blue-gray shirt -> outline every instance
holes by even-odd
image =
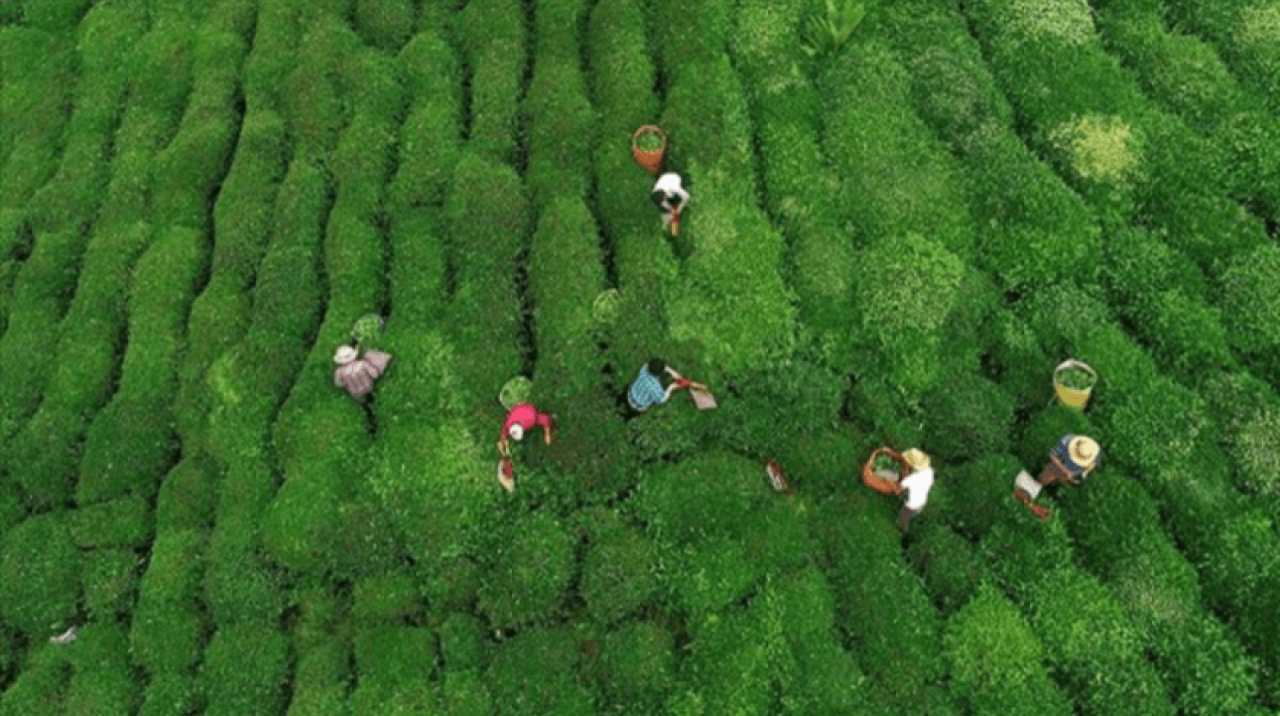
[[[666,394],[658,378],[648,371],[647,366],[643,366],[639,372],[638,376],[629,389],[628,397],[633,407],[639,410],[644,410],[654,404],[660,404],[665,402]]]

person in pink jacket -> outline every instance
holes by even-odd
[[[552,440],[552,430],[555,425],[555,417],[539,412],[532,403],[524,402],[512,407],[504,424],[501,437],[496,446],[506,466],[510,466],[509,440],[521,441],[525,433],[537,426],[542,426],[545,444],[549,445]],[[499,480],[504,489],[511,492],[514,488],[514,479],[508,467],[499,472]]]
[[[344,389],[355,399],[362,402],[371,391],[375,380],[385,371],[392,359],[388,353],[370,349],[361,357],[357,348],[349,345],[343,345],[335,353],[334,360],[339,365],[334,374],[334,385]]]

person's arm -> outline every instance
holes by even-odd
[[[497,446],[498,452],[505,457],[509,456],[509,445],[507,436],[504,434],[502,438],[498,441]]]

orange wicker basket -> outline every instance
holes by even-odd
[[[631,139],[631,148],[634,160],[656,177],[660,174],[663,160],[668,145],[665,133],[655,125],[644,125],[635,130]],[[640,137],[648,133],[656,134],[660,140],[660,146],[653,150],[645,150],[639,147],[637,143]]]
[[[898,487],[897,482],[883,478],[875,473],[874,464],[877,457],[883,455],[890,457],[899,463],[899,478],[906,477],[911,470],[903,457],[887,448],[878,448],[873,451],[868,459],[864,464],[862,470],[862,480],[869,487],[883,494],[890,495],[896,494]]]

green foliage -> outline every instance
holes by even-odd
[[[591,615],[598,623],[607,625],[617,623],[635,612],[649,602],[656,590],[658,565],[656,545],[644,535],[628,526],[612,512],[598,509],[589,513],[588,525],[591,535],[591,545],[582,561],[582,575],[579,590]]]
[[[1280,283],[1280,249],[1272,245],[1263,245],[1252,251],[1240,254],[1232,258],[1221,276],[1223,317],[1232,346],[1244,352],[1272,356],[1280,342],[1280,317],[1275,312],[1280,304],[1275,293]],[[1265,357],[1262,364],[1270,375],[1276,375],[1280,370],[1275,359]]]
[[[72,513],[70,529],[75,543],[81,548],[104,547],[142,547],[150,543],[154,536],[153,519],[150,505],[141,497],[114,500],[82,508]]]
[[[151,559],[141,580],[138,599],[133,615],[130,638],[133,657],[152,675],[187,671],[199,661],[206,628],[196,609],[203,569],[204,538],[194,531],[165,531],[153,542]]]
[[[355,15],[356,26],[367,42],[383,50],[394,50],[403,46],[413,31],[415,11],[414,3],[409,0],[395,0],[388,2],[381,0],[360,0],[356,2]]]
[[[134,679],[129,657],[127,637],[123,628],[114,621],[89,623],[78,633],[74,651],[69,656],[74,671],[67,691],[65,704],[68,712],[78,713],[93,712],[130,713],[137,707],[139,700],[139,685]]]
[[[593,713],[593,694],[579,684],[575,670],[579,662],[579,644],[571,631],[561,630],[528,630],[504,642],[497,649],[485,680],[496,704],[504,715],[531,716],[554,713],[566,716],[586,716]]]
[[[84,603],[90,614],[97,621],[106,622],[123,615],[132,613],[136,602],[141,562],[132,550],[120,548],[95,549],[85,555],[85,564],[81,579],[84,595]]]
[[[155,527],[158,534],[184,529],[205,529],[212,525],[216,499],[213,475],[207,460],[196,457],[190,457],[178,463],[163,479],[155,509]]]
[[[400,132],[400,155],[398,169],[388,190],[393,203],[400,206],[415,206],[441,203],[457,158],[461,133],[461,70],[453,49],[434,30],[424,29],[405,45],[397,58],[411,107]]]
[[[805,41],[801,48],[811,57],[821,57],[836,52],[859,25],[865,16],[866,8],[864,3],[851,0],[826,0],[825,13],[814,12],[808,19],[804,32]]]
[[[280,632],[272,628],[251,623],[221,628],[210,641],[201,665],[199,681],[201,690],[208,697],[208,706],[204,713],[217,714],[242,714],[256,711],[279,712],[283,709],[282,687],[288,680],[288,642]],[[245,668],[251,663],[254,668]]]
[[[949,462],[958,461],[974,455],[984,455],[1008,451],[1014,420],[1015,398],[999,384],[980,375],[969,373],[958,373],[950,376],[940,385],[929,392],[922,401],[922,407],[929,420],[922,439],[930,454]]]
[[[1005,714],[1035,713],[1072,714],[1071,702],[1054,684],[1042,662],[1044,650],[1030,626],[1012,603],[995,589],[985,585],[975,597],[948,621],[943,642],[952,668],[952,682],[957,698],[976,713]]]
[[[302,652],[298,658],[293,683],[293,695],[289,703],[289,715],[294,716],[332,714],[347,714],[347,682],[351,679],[348,648],[337,639],[327,637],[324,641]]]
[[[591,11],[586,39],[589,71],[588,78],[595,104],[601,111],[602,122],[609,131],[601,131],[601,137],[609,137],[612,146],[620,148],[625,136],[643,124],[650,123],[657,113],[657,100],[651,91],[654,85],[655,69],[646,39],[644,17],[640,8],[633,0],[600,0]],[[631,163],[630,157],[615,148],[615,153],[627,163]]]
[[[974,545],[947,526],[930,524],[923,532],[920,538],[912,542],[906,551],[906,556],[916,571],[922,575],[925,589],[942,614],[949,615],[967,604],[990,575],[988,570]]]
[[[0,700],[0,713],[4,716],[18,716],[46,712],[50,709],[61,710],[65,703],[65,687],[70,676],[70,666],[64,653],[48,644],[39,647],[29,658],[17,678],[7,686]]]
[[[352,616],[360,622],[372,625],[382,622],[396,622],[404,620],[412,620],[420,610],[420,597],[419,588],[414,579],[408,574],[393,573],[385,576],[366,578],[356,583],[352,611]]]
[[[487,664],[488,646],[485,641],[485,625],[481,620],[471,614],[454,612],[449,614],[439,628],[440,648],[445,673],[462,672],[471,669],[483,668]]]
[[[520,4],[514,0],[476,0],[467,4],[458,17],[458,28],[461,44],[471,81],[471,123],[468,134],[469,144],[477,154],[505,163],[511,162],[515,154],[518,105],[522,69],[528,40],[525,35]]]
[[[603,638],[600,648],[599,675],[602,691],[615,708],[631,712],[652,712],[659,709],[662,698],[673,685],[675,673],[675,640],[671,632],[658,623],[636,620],[610,632]]]
[[[72,538],[68,513],[48,513],[29,518],[8,532],[0,549],[0,612],[8,622],[35,640],[40,641],[67,628],[76,613],[80,595],[78,575],[82,569],[83,559]]]
[[[173,673],[162,673],[153,677],[146,687],[144,698],[138,712],[140,716],[178,716],[189,712],[200,702],[195,678]]]
[[[531,83],[522,104],[522,119],[528,130],[528,148],[529,164],[526,177],[531,194],[541,207],[555,196],[581,196],[586,192],[591,150],[596,140],[597,116],[587,97],[585,83],[576,54],[563,57],[546,53],[538,55]]]
[[[517,522],[509,537],[509,543],[503,545],[479,590],[479,605],[495,629],[505,629],[548,620],[558,614],[574,569],[572,537],[557,520],[549,515],[541,514]]]

